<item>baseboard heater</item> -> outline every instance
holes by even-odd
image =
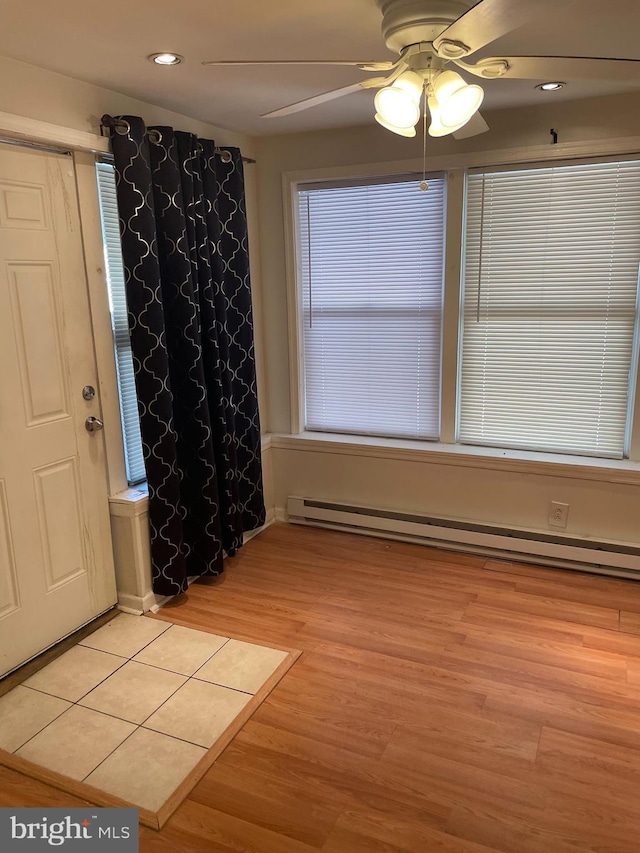
[[[422,543],[438,547],[483,554],[510,560],[540,563],[608,575],[640,579],[640,548],[623,543],[542,532],[519,528],[510,528],[484,523],[473,523],[457,519],[384,510],[355,505],[329,502],[294,496],[289,496],[287,508],[289,522],[344,530],[369,535]]]

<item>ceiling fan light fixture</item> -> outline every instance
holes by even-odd
[[[419,105],[424,83],[423,77],[419,74],[411,70],[407,70],[398,76],[392,85],[402,90]]]
[[[385,119],[383,116],[376,112],[374,118],[381,126],[392,132],[405,137],[416,137],[416,131],[414,126],[403,127],[395,125]]]
[[[438,103],[435,97],[430,96],[427,101],[430,116],[430,120],[428,132],[431,137],[442,137],[453,132],[453,130],[444,126],[442,123]]]
[[[544,91],[556,91],[564,87],[566,84],[565,82],[557,81],[550,81],[540,84],[536,85],[535,88]]]
[[[394,85],[385,87],[378,92],[374,99],[376,114],[382,117],[386,123],[395,127],[412,128],[418,121],[420,117],[419,100],[415,100],[408,92]]]
[[[179,64],[183,61],[183,57],[177,54],[165,52],[151,54],[148,59],[156,64],[164,66],[171,66]]]
[[[433,84],[434,95],[436,100],[442,125],[453,130],[458,129],[470,119],[480,107],[484,96],[484,91],[480,86],[467,84],[460,75],[453,71],[448,70],[440,73],[436,78]]]
[[[428,132],[431,137],[442,137],[456,132],[466,125],[469,119],[465,117],[455,125],[451,126],[446,126],[442,123],[440,110],[436,98],[432,96],[427,101],[430,117],[430,122]]]
[[[414,132],[402,133],[400,135],[412,136],[416,134],[414,128],[420,117],[420,102],[423,86],[423,78],[414,71],[409,70],[402,73],[392,84],[385,87],[377,93],[374,100],[376,112],[376,119],[384,126],[396,133],[400,133],[400,127]]]

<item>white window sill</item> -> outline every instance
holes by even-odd
[[[148,487],[146,483],[142,483],[129,488],[109,497],[109,502],[110,514],[113,516],[119,516],[132,517],[140,515],[148,511]]]
[[[419,441],[311,432],[304,432],[297,435],[272,433],[270,447],[277,449],[326,453],[408,461],[426,464],[449,465],[463,467],[515,472],[607,482],[640,485],[640,463],[627,460],[603,459],[570,455]]]

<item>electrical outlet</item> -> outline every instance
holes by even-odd
[[[548,522],[550,526],[561,528],[566,528],[567,524],[569,508],[569,504],[555,501],[550,502]]]

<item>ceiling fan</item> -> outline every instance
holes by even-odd
[[[402,136],[413,137],[420,117],[422,99],[425,118],[428,110],[430,118],[429,135],[443,136],[451,133],[460,138],[483,132],[489,128],[478,112],[484,93],[480,85],[467,83],[451,66],[483,79],[513,78],[547,80],[627,80],[636,75],[640,81],[640,60],[619,58],[560,56],[508,56],[486,57],[473,62],[473,54],[535,17],[548,14],[550,21],[559,0],[416,0],[375,0],[383,15],[382,34],[387,47],[400,55],[396,61],[283,60],[267,61],[234,60],[228,61],[207,61],[203,65],[345,65],[357,67],[360,71],[377,73],[390,72],[387,76],[377,76],[314,96],[264,114],[265,119],[285,116],[364,89],[378,89],[375,99],[375,118],[382,126]]]

